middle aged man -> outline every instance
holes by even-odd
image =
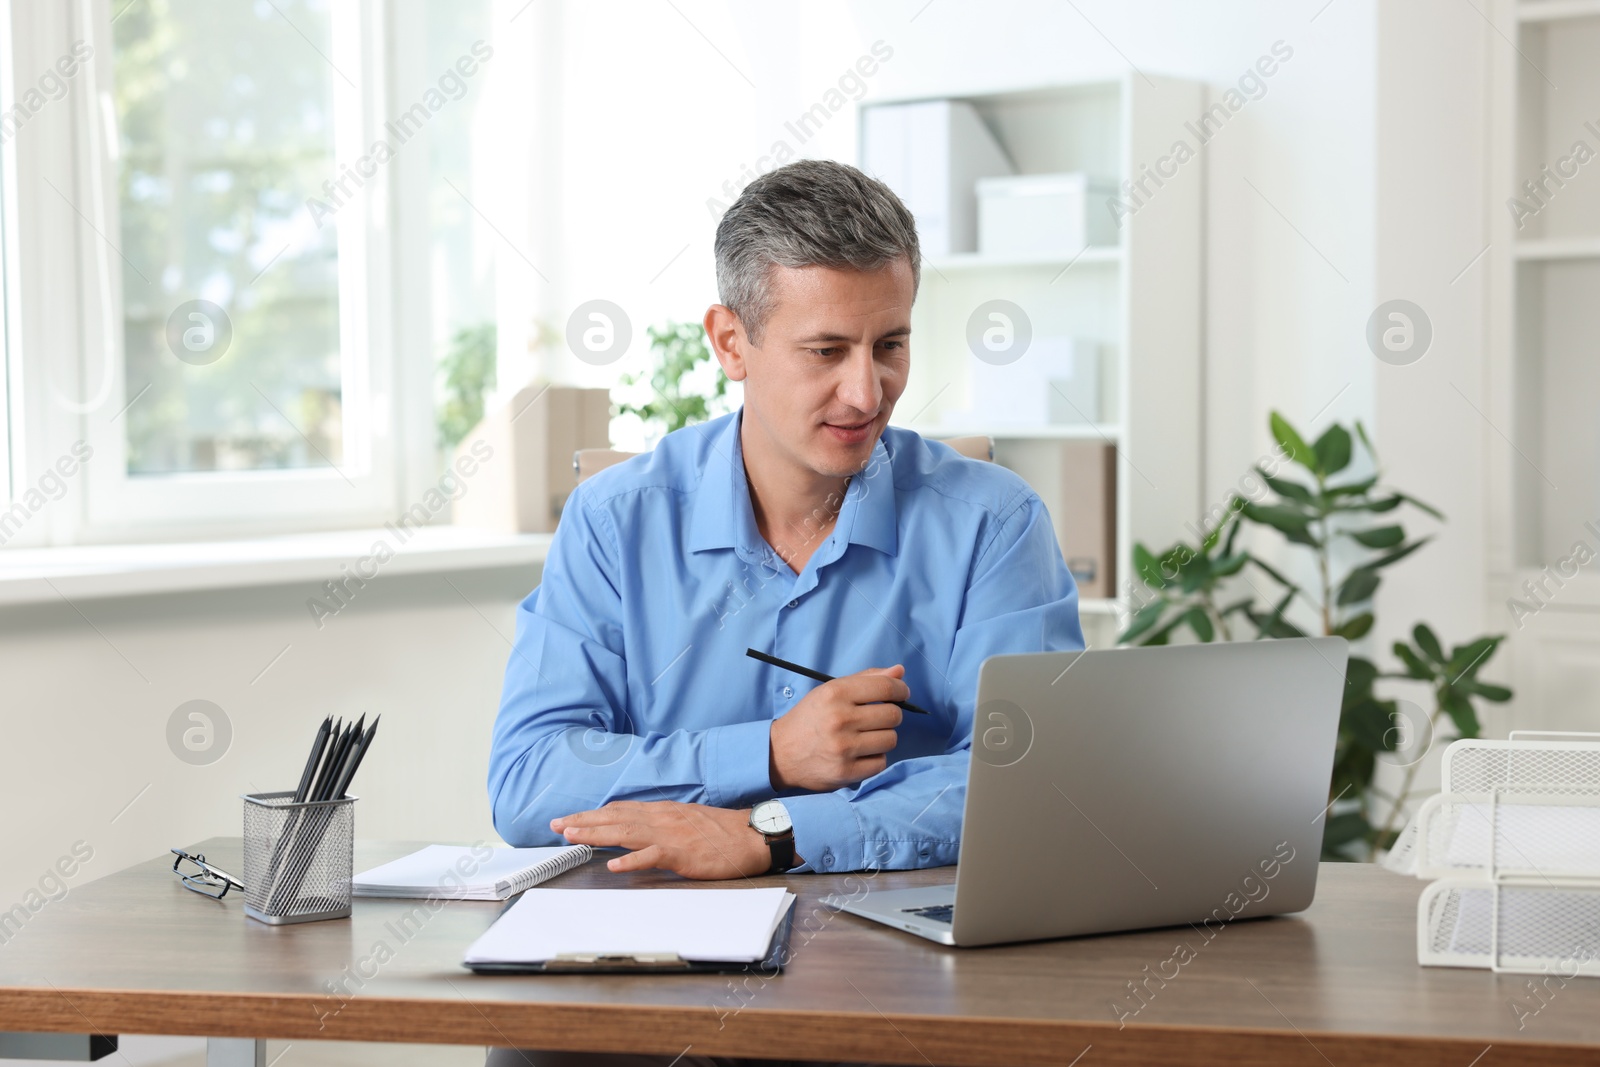
[[[827,871],[938,866],[957,861],[979,665],[993,654],[1083,648],[1076,592],[1042,501],[1018,476],[888,424],[911,370],[910,317],[921,261],[913,217],[891,190],[848,165],[800,160],[755,180],[721,219],[714,244],[720,303],[708,309],[703,326],[724,373],[745,388],[740,412],[670,434],[651,452],[599,473],[569,497],[538,589],[522,604],[493,741],[489,785],[498,832],[517,846],[568,841],[629,850],[608,862],[613,872],[662,867],[689,878],[718,879],[786,870]],[[823,685],[745,657],[749,647],[840,677]],[[893,702],[907,699],[932,712],[905,715]]]

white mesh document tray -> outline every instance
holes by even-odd
[[[1441,794],[1427,799],[1386,864],[1436,881],[1423,892],[1418,904],[1418,959],[1422,965],[1476,967],[1508,972],[1600,976],[1600,734],[1533,735],[1513,733],[1510,740],[1460,740],[1444,753]]]

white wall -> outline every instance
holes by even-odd
[[[525,202],[528,188],[559,198],[559,218],[527,223],[513,234],[535,264],[560,264],[513,313],[502,318],[502,337],[513,336],[535,312],[561,327],[575,304],[599,295],[621,304],[634,322],[635,340],[626,359],[611,368],[592,368],[554,352],[543,369],[558,379],[604,384],[647,363],[644,326],[667,317],[696,318],[716,299],[711,249],[716,222],[707,200],[729,201],[781,139],[799,154],[855,161],[854,101],[803,145],[784,126],[835,87],[842,73],[880,39],[894,54],[867,83],[865,99],[976,92],[1122,74],[1130,68],[1230,85],[1279,39],[1296,50],[1260,98],[1241,111],[1206,149],[1209,203],[1207,500],[1220,500],[1267,448],[1266,411],[1273,406],[1302,421],[1371,416],[1371,369],[1358,340],[1372,294],[1374,2],[1340,0],[1318,16],[1321,0],[1290,4],[1243,0],[1058,3],[1020,0],[971,5],[915,0],[892,4],[837,1],[804,6],[704,2],[657,5],[602,3],[548,5],[519,18],[496,43],[518,57],[496,70],[562,71],[559,109],[526,78],[517,107],[540,124],[535,159],[556,173],[505,179],[522,199],[506,208],[512,223],[540,212]],[[1288,221],[1244,184],[1247,177]]]
[[[351,792],[360,796],[355,824],[360,837],[473,841],[494,839],[486,789],[488,744],[517,601],[538,582],[535,569],[518,569],[377,578],[319,630],[304,603],[316,587],[293,585],[181,595],[127,598],[0,610],[0,679],[4,679],[4,742],[0,746],[0,810],[7,813],[0,878],[0,909],[10,908],[79,839],[95,851],[74,884],[211,836],[240,834],[242,793],[295,787],[316,726],[324,715],[383,715],[383,724]],[[232,740],[223,757],[205,767],[184,763],[168,748],[167,723],[177,706],[199,698],[221,706],[232,726]]]

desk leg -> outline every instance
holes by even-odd
[[[265,1040],[211,1037],[207,1039],[206,1067],[266,1067]]]
[[[88,1062],[98,1060],[118,1050],[118,1036],[77,1034],[0,1032],[0,1059],[37,1059]]]

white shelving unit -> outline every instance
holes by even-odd
[[[1064,506],[1059,480],[1061,442],[1099,440],[1118,449],[1114,596],[1082,599],[1084,631],[1092,647],[1113,644],[1130,587],[1132,543],[1140,540],[1155,550],[1186,538],[1201,509],[1201,305],[1203,160],[1194,157],[1156,185],[1148,179],[1137,210],[1122,219],[1117,243],[1025,257],[967,252],[926,258],[913,323],[913,374],[895,418],[929,437],[987,434],[996,439],[996,459],[1029,479],[1056,517]],[[971,103],[1023,175],[1079,171],[1118,182],[1142,176],[1180,140],[1197,147],[1187,127],[1204,112],[1206,92],[1201,83],[1133,74],[1129,77],[942,97]],[[987,426],[953,423],[944,413],[968,410],[975,357],[966,345],[968,318],[981,303],[996,298],[1014,301],[1029,314],[1036,338],[1047,334],[1095,339],[1102,345],[1101,421],[1092,425]],[[863,108],[911,100],[882,99],[863,102]],[[1107,210],[1097,198],[1091,210]]]
[[[1488,475],[1490,531],[1489,617],[1504,620],[1512,597],[1538,609],[1532,617],[1507,627],[1515,703],[1505,724],[1560,729],[1594,729],[1593,696],[1600,684],[1600,565],[1581,566],[1562,576],[1559,565],[1581,541],[1600,554],[1600,484],[1600,241],[1600,159],[1592,159],[1555,182],[1546,177],[1579,141],[1600,153],[1600,114],[1592,105],[1600,96],[1600,3],[1593,0],[1500,0],[1491,10],[1498,32],[1516,46],[1495,51],[1491,71],[1491,175],[1488,198],[1492,248],[1513,252],[1496,257],[1490,276],[1490,421],[1510,442],[1492,452]],[[1509,209],[1517,199],[1534,211],[1518,220]],[[1525,183],[1542,181],[1547,186],[1535,199]],[[1529,596],[1528,582],[1543,583],[1544,591]]]

